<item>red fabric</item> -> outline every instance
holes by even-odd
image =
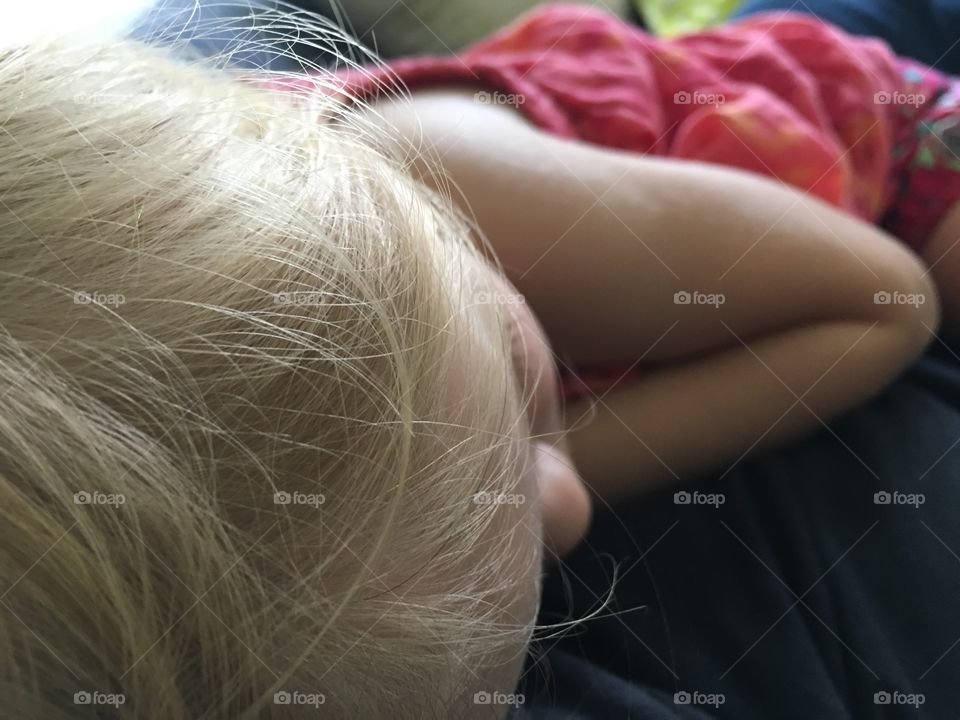
[[[455,57],[433,57],[399,60],[389,66],[394,79],[411,88],[449,84],[470,85],[522,100],[516,108],[544,130],[611,148],[717,163],[775,177],[873,222],[884,214],[895,189],[891,173],[893,146],[910,124],[898,105],[877,102],[877,94],[907,94],[913,87],[903,79],[899,59],[880,41],[853,37],[807,15],[773,12],[706,32],[675,39],[659,39],[604,12],[585,6],[548,5],[531,13]],[[359,95],[371,95],[392,81],[379,69],[370,75],[344,73],[345,86]]]

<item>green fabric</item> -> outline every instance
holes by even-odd
[[[650,30],[659,35],[675,35],[697,31],[723,21],[741,4],[743,0],[634,0],[646,24]]]

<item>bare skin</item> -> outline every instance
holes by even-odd
[[[608,501],[722,468],[749,452],[793,439],[875,395],[924,350],[939,322],[938,294],[932,278],[947,277],[960,252],[949,255],[931,277],[919,258],[886,234],[777,182],[720,167],[615,152],[545,135],[509,109],[475,103],[468,92],[438,91],[376,109],[417,154],[411,166],[428,183],[450,191],[488,239],[509,280],[524,294],[562,363],[628,366],[638,362],[644,378],[620,385],[600,399],[590,398],[566,406],[568,437],[576,465],[593,494]],[[710,304],[677,304],[675,294],[687,292]],[[877,303],[877,292],[900,299],[889,304]],[[960,300],[948,294],[948,319]],[[951,231],[960,238],[960,217]]]

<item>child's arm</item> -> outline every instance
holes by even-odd
[[[427,157],[438,158],[466,212],[472,214],[544,326],[559,356],[575,364],[630,364],[642,357],[645,379],[617,388],[591,409],[587,400],[566,409],[575,459],[586,482],[607,500],[662,482],[683,479],[733,461],[750,450],[785,441],[850,408],[877,392],[922,351],[938,322],[938,300],[920,262],[909,250],[875,229],[776,182],[719,167],[617,153],[545,135],[510,110],[478,104],[467,95],[453,91],[428,94],[377,109]],[[675,304],[678,291],[725,297],[720,306]],[[874,297],[883,291],[903,302],[916,295],[924,304],[877,304]],[[431,184],[444,184],[422,161],[417,168]]]

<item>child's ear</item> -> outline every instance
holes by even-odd
[[[534,442],[535,478],[538,484],[542,513],[545,542],[549,553],[557,557],[562,556],[576,547],[585,535],[590,523],[592,508],[590,496],[571,460],[563,451],[547,442]]]

